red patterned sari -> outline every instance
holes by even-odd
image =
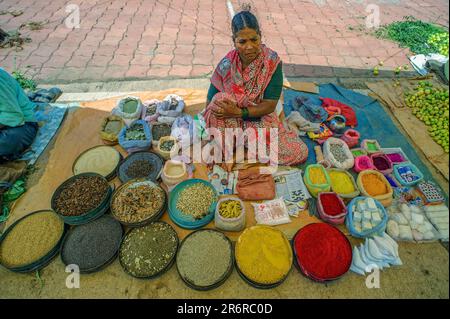
[[[281,165],[296,165],[305,162],[309,153],[307,147],[303,142],[294,132],[287,131],[277,116],[276,112],[261,117],[259,121],[245,121],[240,118],[222,118],[216,117],[212,111],[217,107],[215,101],[227,98],[237,102],[238,107],[242,108],[256,105],[262,102],[265,90],[281,60],[275,52],[263,45],[261,45],[261,52],[255,60],[252,61],[244,70],[237,50],[230,51],[220,62],[211,78],[211,82],[219,91],[207,107],[204,115],[208,129],[212,127],[219,129],[223,133],[225,128],[241,128],[244,130],[251,128],[256,130],[259,128],[278,128],[278,163]]]

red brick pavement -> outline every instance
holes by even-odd
[[[12,49],[0,49],[0,65],[9,71],[29,68],[29,74],[42,81],[51,82],[65,81],[131,79],[204,77],[213,71],[214,67],[232,46],[227,0],[0,0],[0,10],[24,10],[24,14],[17,17],[7,14],[0,15],[0,27],[6,30],[12,30],[29,21],[50,21],[43,29],[36,31],[22,29],[22,34],[31,37],[33,41],[25,45],[19,53]],[[264,42],[279,53],[284,63],[284,74],[302,76],[321,76],[369,74],[369,70],[380,61],[384,61],[385,69],[408,63],[407,56],[409,52],[388,41],[377,39],[361,30],[359,26],[364,25],[368,0],[277,0],[252,0],[252,5],[261,25]],[[407,15],[448,26],[449,4],[444,0],[373,0],[369,3],[379,4],[381,24],[401,19]],[[67,4],[79,4],[81,24],[79,29],[70,29],[65,26]],[[240,0],[231,0],[236,12],[240,6]],[[356,73],[347,68],[356,69]]]

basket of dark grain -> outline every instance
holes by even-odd
[[[112,190],[105,177],[95,173],[84,173],[73,176],[60,185],[52,196],[51,203],[52,209],[63,218],[64,222],[70,225],[78,225],[85,224],[98,218],[104,214],[109,208],[110,198],[112,194]]]

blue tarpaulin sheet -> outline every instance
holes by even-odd
[[[321,104],[319,97],[326,98],[331,98],[351,106],[355,112],[358,121],[358,125],[355,129],[361,133],[361,140],[366,139],[373,139],[377,140],[382,148],[386,148],[397,147],[401,148],[412,163],[417,166],[424,175],[424,180],[433,180],[432,174],[426,165],[422,162],[414,148],[393,122],[390,116],[383,108],[378,101],[370,97],[348,89],[343,88],[333,84],[324,84],[319,86],[319,94],[315,94],[300,92],[289,89],[284,89],[284,110],[286,117],[292,112],[296,97],[301,96],[309,97],[312,101],[319,105]],[[303,137],[304,142],[308,145],[309,152],[309,156],[306,164],[311,164],[316,162],[314,148],[318,144],[308,138]]]

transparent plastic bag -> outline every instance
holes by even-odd
[[[132,122],[141,118],[142,112],[142,104],[141,100],[137,97],[132,96],[128,96],[124,98],[117,101],[116,107],[112,110],[112,114],[121,117],[124,121],[127,126],[131,125]],[[136,107],[132,110],[127,108],[131,108],[127,105],[132,103],[135,102]]]
[[[287,208],[283,198],[278,198],[270,201],[266,201],[262,203],[251,203],[254,208],[255,217],[257,224],[274,226],[275,225],[279,225],[289,223],[291,222]]]
[[[170,95],[166,96],[162,102],[158,104],[157,109],[157,113],[163,116],[175,118],[181,116],[185,106],[185,103],[183,99],[179,96],[174,94],[168,94]]]
[[[178,118],[173,122],[171,130],[171,136],[175,137],[179,143],[182,149],[189,147],[192,143],[193,139],[193,135],[194,125],[193,118],[189,115],[185,114]]]

